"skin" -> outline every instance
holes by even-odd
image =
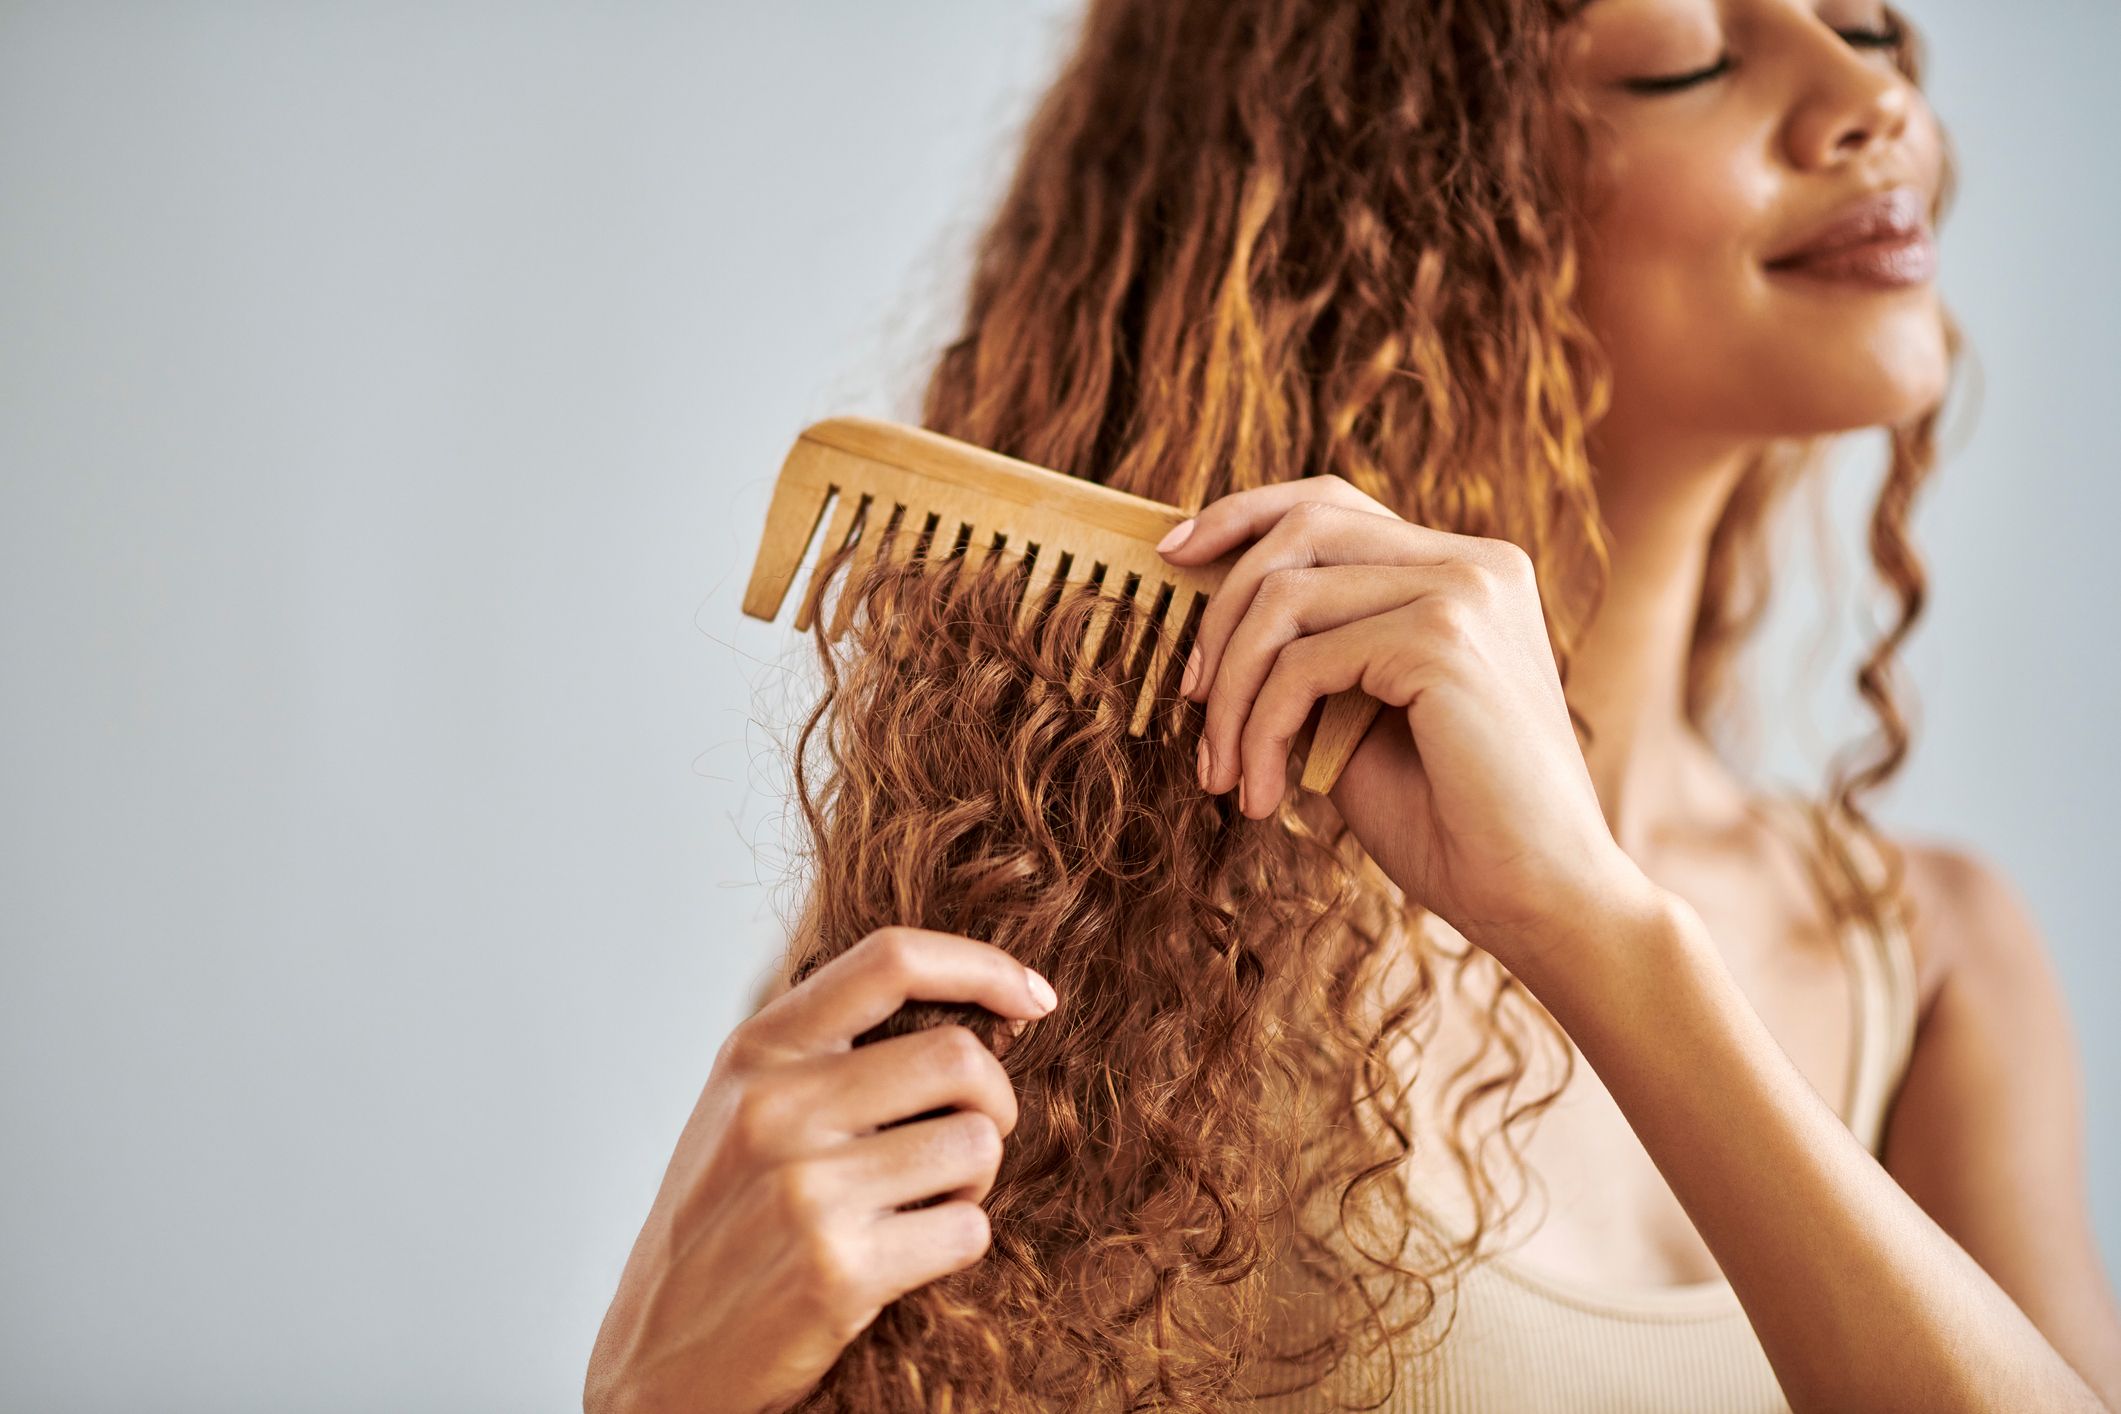
[[[1766,438],[1821,435],[1905,421],[1941,396],[1948,370],[1935,284],[1886,291],[1794,279],[1764,266],[1856,193],[1904,181],[1934,197],[1942,142],[1932,113],[1883,52],[1849,36],[1887,28],[1874,7],[1761,0],[1597,0],[1574,20],[1568,73],[1602,121],[1588,180],[1599,197],[1586,266],[1586,312],[1613,361],[1616,397],[1591,447],[1615,548],[1610,596],[1572,665],[1570,695],[1597,734],[1588,754],[1576,748],[1540,623],[1529,564],[1510,545],[1408,525],[1333,477],[1251,491],[1213,503],[1166,545],[1175,564],[1244,551],[1205,616],[1188,688],[1208,708],[1202,782],[1262,819],[1285,791],[1280,756],[1316,699],[1357,684],[1389,705],[1335,791],[1335,805],[1394,882],[1518,976],[1568,1031],[1590,1069],[1527,1151],[1531,1168],[1575,1176],[1600,1207],[1553,1215],[1526,1251],[1589,1278],[1659,1284],[1728,1276],[1795,1407],[2096,1408],[2121,1406],[2121,1321],[2092,1236],[2082,1173],[2082,1086],[2065,1006],[2045,944],[2019,894],[1992,863],[1961,846],[1908,840],[1921,1010],[1914,1056],[1892,1113],[1882,1168],[1823,1099],[1840,1064],[1833,1027],[1806,1026],[1849,985],[1838,969],[1796,966],[1820,927],[1787,851],[1747,821],[1748,791],[1684,719],[1681,684],[1709,533],[1747,455]],[[1727,48],[1732,70],[1674,94],[1637,94],[1625,80],[1707,70]]]
[[[1569,723],[1528,560],[1514,545],[1408,524],[1332,477],[1262,488],[1208,505],[1166,553],[1186,565],[1243,550],[1204,619],[1187,689],[1207,707],[1204,789],[1240,790],[1243,813],[1263,819],[1286,790],[1284,751],[1316,699],[1357,684],[1387,705],[1333,793],[1336,807],[1392,881],[1516,975],[1562,1025],[1588,1066],[1526,1150],[1533,1169],[1581,1175],[1606,1206],[1553,1214],[1526,1251],[1596,1278],[1655,1284],[1727,1275],[1794,1407],[2095,1409],[2121,1406],[2121,1318],[2095,1250],[2083,1187],[2081,1075],[2046,945],[2014,887],[1983,857],[1953,845],[1908,840],[1921,1021],[1880,1166],[1821,1095],[1840,1071],[1839,964],[1820,967],[1818,902],[1792,854],[1747,815],[1748,791],[1682,717],[1684,659],[1709,532],[1748,452],[1766,438],[1827,434],[1906,420],[1942,394],[1947,370],[1936,290],[1821,287],[1767,272],[1762,263],[1871,185],[1904,180],[1934,193],[1941,145],[1933,116],[1884,55],[1847,37],[1885,24],[1872,6],[1767,0],[1594,0],[1571,22],[1568,72],[1603,122],[1588,180],[1601,197],[1585,268],[1585,309],[1614,363],[1615,400],[1591,447],[1614,549],[1609,596],[1573,663],[1569,696],[1597,733],[1585,754]],[[1015,1116],[1005,1077],[983,1047],[950,1036],[916,1055],[912,1037],[851,1051],[849,1039],[910,996],[977,1001],[1023,1022],[1044,1014],[1021,966],[971,939],[889,929],[769,1001],[723,1047],[627,1266],[590,1363],[587,1410],[675,1410],[702,1388],[730,1409],[774,1409],[801,1392],[888,1300],[985,1252],[979,1210]],[[1703,70],[1728,48],[1731,72],[1675,94],[1631,93],[1625,79]],[[879,1130],[938,1103],[942,1083],[961,1116]],[[915,1214],[893,1209],[916,1191],[953,1199]]]
[[[739,1413],[783,1409],[815,1384],[849,1343],[896,1297],[982,1258],[991,1238],[981,1201],[990,1189],[1018,1114],[1014,1092],[997,1058],[968,1027],[941,1026],[856,1048],[851,1041],[913,999],[975,1003],[1012,1020],[1014,1034],[1054,1009],[1051,984],[998,948],[972,939],[913,928],[885,928],[869,935],[791,989],[783,989],[725,1040],[669,1164],[594,1345],[583,1392],[588,1414],[678,1414],[707,1407]],[[946,1201],[902,1213],[900,1207],[933,1194]],[[913,1123],[895,1123],[935,1109],[953,1112]]]

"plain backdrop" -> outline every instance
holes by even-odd
[[[737,610],[772,475],[799,427],[837,411],[898,415],[955,312],[969,242],[1078,10],[1058,0],[787,0],[783,3],[65,3],[0,3],[0,655],[0,1407],[44,1411],[525,1411],[575,1408],[593,1335],[682,1121],[781,937],[790,831],[777,726],[805,696],[803,644]],[[2071,1001],[2087,1083],[2087,1164],[2103,1253],[2121,1268],[2121,980],[2111,924],[2117,830],[2113,392],[2121,6],[1916,0],[1935,57],[1931,90],[1960,147],[1963,193],[1943,232],[1944,290],[1974,340],[1980,382],[1916,521],[1934,592],[1907,662],[1920,701],[1916,755],[1880,811],[1889,828],[1969,844],[2004,866],[2037,917]],[[1862,591],[1860,521],[1879,480],[1881,442],[1856,437],[1834,469],[1824,556],[1797,533],[1761,665],[1763,774],[1814,783],[1833,749],[1865,727],[1849,672],[1885,601]]]

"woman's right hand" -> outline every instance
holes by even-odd
[[[1051,1011],[1051,986],[997,947],[961,936],[911,928],[884,928],[870,934],[739,1025],[723,1044],[629,1258],[591,1356],[583,1405],[592,1414],[779,1410],[806,1393],[889,1302],[919,1286],[980,1260],[990,1241],[983,1207],[1018,1113],[1013,1089],[995,1054],[968,1027],[946,1024],[854,1047],[853,1041],[911,1000],[975,1003],[1021,1026]],[[935,1194],[948,1200],[910,1212],[896,1209]],[[952,1113],[882,1128],[946,1106]]]

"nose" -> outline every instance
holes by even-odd
[[[1803,80],[1788,122],[1786,140],[1790,161],[1801,169],[1818,169],[1844,162],[1874,146],[1899,140],[1906,127],[1915,98],[1915,88],[1898,68],[1879,63],[1876,51],[1858,51],[1823,25],[1810,24],[1806,51],[1796,60]]]

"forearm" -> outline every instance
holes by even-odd
[[[1587,919],[1578,936],[1553,941],[1517,975],[1566,1029],[1608,1089],[1733,1285],[1794,1408],[2100,1410],[2106,1407],[2001,1288],[1900,1187],[1859,1143],[1774,1040],[1719,957],[1699,915],[1677,896],[1660,891],[1622,911]]]

